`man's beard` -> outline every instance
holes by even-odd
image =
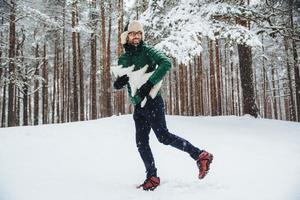
[[[139,39],[134,39],[129,43],[134,46],[138,46],[140,44],[141,40]],[[133,42],[136,40],[138,40],[138,42]]]

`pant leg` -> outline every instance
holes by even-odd
[[[150,123],[150,125],[159,141],[160,142],[166,145],[170,145],[182,151],[186,152],[195,160],[197,160],[199,155],[202,151],[198,148],[194,146],[188,141],[180,137],[169,132],[167,128],[166,123],[164,109],[164,104],[163,100],[161,96],[157,96],[155,99],[149,100],[151,101],[146,103],[146,108],[148,111],[147,119]]]
[[[138,150],[146,168],[147,178],[153,176],[157,176],[157,169],[156,169],[154,160],[149,143],[149,136],[151,128],[150,125],[146,119],[142,114],[139,109],[140,108],[135,108],[134,115],[133,114],[135,124],[136,132],[136,143]]]

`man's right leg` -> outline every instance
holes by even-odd
[[[135,124],[136,132],[136,143],[138,150],[146,168],[147,178],[154,177],[152,176],[157,177],[157,169],[156,169],[154,160],[149,143],[149,136],[151,128],[149,123],[142,114],[138,111],[139,109],[140,108],[136,108],[133,116]]]

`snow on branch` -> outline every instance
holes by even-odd
[[[61,27],[59,23],[47,15],[43,13],[38,10],[32,8],[28,6],[22,5],[24,6],[20,6],[19,9],[28,16],[45,24],[47,24],[47,26],[52,28],[55,29],[59,29]]]
[[[259,37],[254,30],[250,30],[245,27],[241,26],[236,23],[236,18],[243,16],[245,18],[250,18],[256,13],[252,9],[241,6],[232,5],[225,3],[204,3],[205,1],[182,0],[182,1],[169,10],[161,11],[165,7],[161,6],[157,12],[150,7],[142,14],[141,21],[146,25],[146,33],[155,41],[156,47],[173,57],[177,58],[180,63],[187,64],[192,57],[199,54],[202,50],[201,43],[201,37],[207,37],[212,40],[226,38],[233,42],[245,44],[249,46],[259,46],[261,45]],[[160,37],[160,41],[156,39]]]

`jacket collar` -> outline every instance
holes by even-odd
[[[125,52],[126,52],[130,54],[135,54],[139,52],[141,52],[142,48],[144,44],[144,43],[142,40],[137,46],[131,45],[127,43],[122,46],[124,46]]]

